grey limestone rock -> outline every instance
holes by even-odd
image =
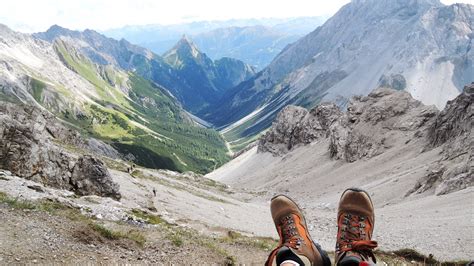
[[[320,138],[327,138],[329,126],[343,114],[336,105],[331,103],[324,103],[309,111],[301,107],[293,106],[288,106],[283,109],[278,116],[272,127],[260,140],[258,148],[260,152],[270,151],[274,154],[283,154],[297,146],[303,144],[308,144]]]
[[[121,196],[119,192],[119,185],[113,181],[104,163],[100,160],[94,157],[86,155],[79,158],[74,166],[70,180],[70,182],[75,192],[80,195],[98,195],[105,196],[120,200]]]
[[[8,170],[15,175],[41,183],[47,186],[74,191],[80,195],[92,195],[109,196],[116,199],[120,199],[120,195],[118,185],[114,183],[107,169],[101,161],[91,156],[80,156],[64,149],[59,142],[80,147],[86,143],[77,132],[71,131],[62,125],[46,112],[33,107],[19,106],[2,102],[0,109],[0,168]]]

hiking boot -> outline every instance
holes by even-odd
[[[302,265],[310,266],[311,265],[330,265],[330,261],[329,258],[325,252],[321,250],[320,246],[314,243],[309,234],[304,216],[296,203],[286,196],[280,195],[273,198],[271,202],[271,212],[280,240],[278,246],[270,254],[265,265],[280,265],[283,261],[290,260],[294,261]]]
[[[377,263],[372,250],[378,246],[376,241],[371,240],[374,226],[374,208],[372,202],[368,193],[360,189],[350,188],[343,192],[340,200],[337,219],[338,223],[338,228],[335,258],[336,265],[348,266],[349,265],[368,265]]]

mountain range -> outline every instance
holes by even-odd
[[[474,53],[472,49],[474,6],[467,4],[444,5],[437,0],[392,1],[384,0],[361,0],[352,2],[344,6],[324,24],[309,34],[284,49],[270,64],[251,79],[242,83],[225,93],[219,105],[208,109],[202,117],[220,128],[229,141],[234,141],[235,145],[243,145],[254,136],[270,126],[277,113],[285,106],[289,104],[311,107],[323,101],[335,101],[340,106],[345,106],[351,95],[365,95],[373,89],[382,86],[410,92],[417,100],[443,108],[446,102],[460,93],[462,86],[474,80]]]
[[[474,79],[472,43],[473,5],[462,4],[446,6],[435,0],[394,1],[382,0],[361,0],[348,3],[324,24],[282,50],[267,67],[257,73],[255,68],[238,59],[228,57],[212,60],[196,43],[211,47],[207,40],[213,39],[224,49],[214,49],[216,55],[237,45],[235,56],[244,51],[255,52],[254,48],[246,47],[247,42],[273,49],[255,40],[264,31],[289,32],[305,21],[316,21],[310,18],[285,23],[267,22],[262,26],[249,26],[250,22],[196,23],[167,28],[171,33],[178,29],[195,30],[197,42],[183,34],[176,44],[161,55],[122,39],[118,41],[92,30],[74,31],[55,25],[45,32],[29,35],[14,32],[2,25],[3,44],[0,53],[2,61],[2,98],[33,103],[43,107],[94,136],[106,140],[147,166],[166,167],[176,170],[198,169],[203,172],[226,161],[226,145],[235,151],[242,149],[269,128],[277,113],[289,103],[310,108],[323,101],[333,101],[343,108],[352,95],[364,95],[376,87],[387,87],[410,92],[417,100],[443,108],[446,102],[458,95],[462,86]],[[156,159],[143,158],[143,149],[151,139],[148,133],[159,139],[151,154],[159,154]],[[196,133],[205,145],[194,150],[194,145],[177,145],[170,142],[183,138],[186,143],[194,138]],[[143,28],[152,31],[162,27],[156,26],[136,27],[136,38],[140,37]],[[218,128],[224,139],[215,131],[198,126]],[[207,163],[197,163],[194,152]],[[241,34],[255,36],[249,39],[236,37]],[[255,56],[268,56],[267,52],[256,52]],[[148,140],[136,140],[136,135],[145,136]],[[148,134],[135,134],[136,127]],[[222,26],[238,25],[244,27],[218,28]],[[121,123],[123,130],[112,130]],[[153,164],[155,159],[166,163]],[[198,34],[206,34],[207,38],[200,38]],[[193,150],[189,155],[187,149]]]
[[[271,61],[284,47],[310,32],[323,23],[328,18],[323,17],[303,17],[287,19],[272,18],[264,19],[239,19],[220,21],[202,21],[170,25],[157,25],[131,26],[103,31],[105,35],[118,39],[124,39],[147,48],[158,54],[162,54],[169,50],[184,34],[191,37],[205,54],[215,60],[224,57],[229,57],[241,60],[259,69],[265,68]]]
[[[222,92],[252,75],[254,69],[237,60],[225,58],[214,62],[201,53],[185,38],[176,45],[165,58],[157,55],[146,49],[131,44],[124,40],[117,41],[90,30],[81,32],[53,26],[47,32],[30,35],[15,32],[2,25],[0,29],[1,46],[0,50],[1,72],[0,70],[1,99],[13,102],[34,105],[48,110],[72,126],[80,129],[86,134],[110,144],[127,158],[144,166],[182,171],[191,170],[201,172],[206,172],[227,160],[225,142],[217,132],[203,127],[186,109],[191,111],[201,108],[219,97]],[[182,63],[171,62],[173,56]],[[198,71],[202,66],[205,70]]]

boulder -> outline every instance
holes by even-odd
[[[79,158],[74,166],[70,180],[70,182],[76,194],[83,195],[97,195],[109,197],[120,200],[121,196],[119,192],[119,185],[113,181],[106,167],[102,161],[91,156],[86,155]]]

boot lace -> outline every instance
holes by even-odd
[[[342,221],[342,225],[340,227],[340,236],[336,245],[336,253],[353,251],[359,254],[365,259],[372,258],[373,261],[376,262],[376,260],[372,250],[377,247],[377,242],[370,239],[369,235],[370,233],[367,224],[369,222],[367,217],[351,214],[345,214],[341,217]]]
[[[293,248],[298,249],[303,241],[296,227],[294,219],[292,215],[287,215],[289,216],[285,216],[281,219],[282,225],[282,229],[283,242],[288,246]]]

